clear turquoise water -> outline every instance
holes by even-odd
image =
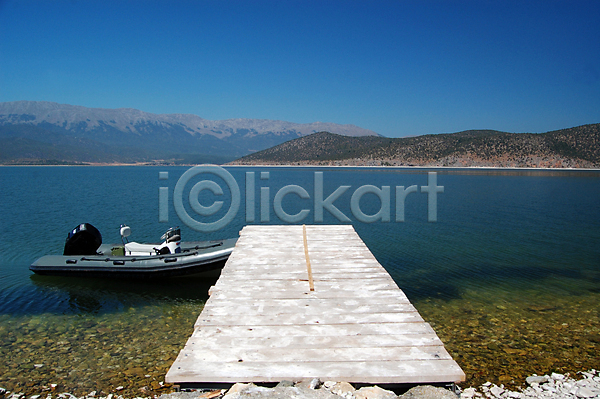
[[[360,236],[425,317],[433,325],[471,379],[490,377],[480,370],[485,366],[497,375],[502,367],[522,368],[527,373],[525,358],[535,351],[548,351],[543,339],[530,340],[531,335],[544,337],[547,333],[521,329],[522,320],[530,320],[562,337],[575,337],[544,358],[556,358],[557,362],[532,364],[558,370],[600,365],[596,356],[587,355],[598,351],[598,303],[600,288],[600,171],[524,171],[436,170],[438,183],[445,191],[438,195],[438,222],[427,222],[427,194],[408,194],[405,204],[405,223],[394,222],[394,186],[427,186],[427,169],[315,168],[228,168],[241,187],[242,206],[235,220],[218,232],[204,233],[194,232],[179,221],[170,201],[168,223],[158,222],[158,187],[169,187],[171,198],[175,184],[187,167],[4,167],[0,168],[0,243],[0,356],[8,360],[0,368],[0,387],[36,391],[57,382],[63,389],[109,391],[122,384],[138,395],[140,387],[155,388],[188,336],[207,296],[209,282],[191,278],[135,283],[32,275],[27,266],[37,258],[48,253],[61,253],[68,230],[85,221],[94,224],[103,234],[104,242],[119,242],[118,227],[123,223],[130,224],[135,241],[157,241],[170,225],[181,225],[184,241],[234,237],[245,224],[244,179],[246,171],[255,171],[256,219],[260,224],[260,187],[270,187],[270,223],[281,223],[272,210],[273,196],[281,187],[292,184],[303,187],[313,197],[315,171],[323,171],[325,197],[342,184],[352,187],[334,202],[351,220]],[[357,187],[364,185],[391,186],[392,222],[360,223],[352,215],[349,199]],[[312,210],[303,223],[314,223],[313,201],[288,194],[282,204],[290,215],[302,209]],[[379,199],[368,193],[360,201],[362,211],[371,215],[379,210]],[[159,171],[169,171],[169,180],[158,180]],[[325,223],[340,223],[325,211]],[[200,202],[208,206],[215,198],[201,198]],[[260,180],[260,173],[269,171],[269,180]],[[226,192],[224,211],[228,208]],[[566,334],[563,324],[570,325]]]

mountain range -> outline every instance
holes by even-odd
[[[492,130],[471,130],[447,134],[437,134],[400,138],[388,138],[357,126],[318,122],[303,124],[282,121],[255,119],[232,119],[215,121],[188,114],[153,114],[130,108],[112,109],[91,108],[47,102],[19,101],[0,103],[0,164],[46,164],[125,163],[197,164],[203,163],[268,164],[441,166],[456,167],[472,166],[487,167],[563,167],[600,168],[600,124],[592,124],[538,134],[526,133],[510,133]]]
[[[192,114],[155,114],[129,108],[111,109],[93,108],[39,101],[0,102],[0,163],[68,163],[91,162],[135,162],[161,159],[184,163],[224,162],[298,138],[320,131],[325,131],[348,136],[379,136],[375,132],[352,125],[317,122],[302,124],[276,120],[246,119],[208,120]]]

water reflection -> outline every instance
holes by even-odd
[[[30,307],[26,313],[45,313],[49,312],[61,314],[78,313],[87,313],[98,314],[117,311],[149,304],[167,302],[204,301],[208,300],[208,290],[217,280],[218,274],[208,277],[185,276],[159,280],[125,280],[71,277],[43,276],[34,274],[29,277],[37,292],[35,296],[40,298],[38,306]],[[52,302],[47,300],[53,298]]]

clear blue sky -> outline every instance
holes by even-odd
[[[327,0],[313,1],[229,1],[225,0],[191,1],[0,0],[0,101],[41,100],[91,107],[114,108],[127,107],[155,113],[192,113],[207,119],[250,118],[276,119],[302,123],[318,121],[357,125],[391,137],[487,128],[513,132],[541,132],[600,121],[600,1],[503,1],[476,0],[348,1]]]

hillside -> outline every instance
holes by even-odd
[[[386,138],[377,136],[365,137],[346,137],[326,132],[322,132],[289,141],[275,147],[249,155],[231,163],[241,165],[274,164],[354,165],[436,166],[459,167],[477,166],[482,167],[541,167],[560,168],[565,167],[596,168],[600,167],[600,124],[593,124],[539,134],[521,133],[511,133],[489,130],[472,130],[449,134],[428,135],[406,138]]]
[[[378,135],[374,132],[356,126],[317,122],[304,124],[281,121],[252,119],[233,119],[214,121],[187,114],[153,114],[130,108],[114,109],[89,108],[49,102],[19,101],[0,103],[0,163],[144,162],[155,160],[167,160],[172,163],[198,163],[209,162],[222,163],[253,152],[274,146],[289,140],[324,130],[343,135],[355,136]]]

